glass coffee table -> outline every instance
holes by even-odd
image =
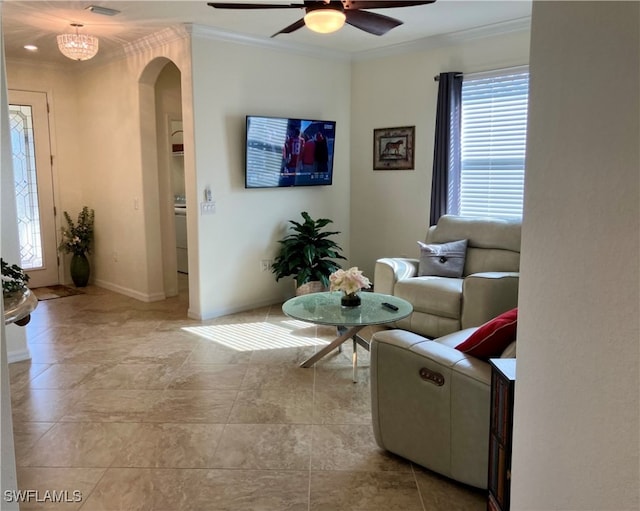
[[[348,308],[341,306],[341,291],[315,293],[298,296],[287,301],[283,304],[282,309],[285,314],[295,319],[316,324],[337,326],[340,336],[302,363],[301,367],[307,368],[312,366],[323,357],[336,348],[341,348],[342,344],[351,338],[353,342],[353,381],[356,382],[357,364],[357,344],[369,351],[369,342],[357,335],[360,330],[367,326],[384,324],[393,322],[409,316],[412,312],[412,306],[408,301],[389,295],[371,292],[360,292],[361,305],[353,308]],[[390,309],[381,304],[386,303],[396,306],[397,310]]]

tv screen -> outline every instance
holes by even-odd
[[[251,116],[246,117],[246,155],[245,188],[256,188],[332,185],[335,133],[335,121]]]

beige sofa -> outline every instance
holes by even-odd
[[[410,316],[398,322],[395,326],[433,339],[460,330],[480,325],[504,312],[517,306],[521,229],[521,221],[486,219],[446,215],[441,217],[437,225],[429,228],[426,238],[427,244],[440,244],[464,239],[468,240],[463,274],[461,278],[430,276],[418,276],[419,259],[385,258],[377,260],[375,267],[374,284],[376,292],[398,296],[412,303],[414,310]]]
[[[435,340],[430,340],[414,333],[401,330],[388,330],[375,333],[371,344],[371,389],[373,426],[376,442],[382,448],[455,480],[480,488],[487,488],[490,411],[491,372],[489,363],[454,349],[477,329],[472,328],[450,334]],[[515,357],[515,340],[505,351],[503,356]]]

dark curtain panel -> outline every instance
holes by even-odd
[[[439,74],[439,84],[436,120],[432,184],[430,214],[430,225],[435,225],[440,217],[446,213],[457,214],[459,209],[460,148],[462,74],[458,72],[449,72]]]

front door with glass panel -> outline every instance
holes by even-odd
[[[58,284],[58,265],[51,157],[46,94],[41,92],[32,92],[9,90],[9,112],[20,247],[20,265],[30,276],[29,287],[33,288]]]

